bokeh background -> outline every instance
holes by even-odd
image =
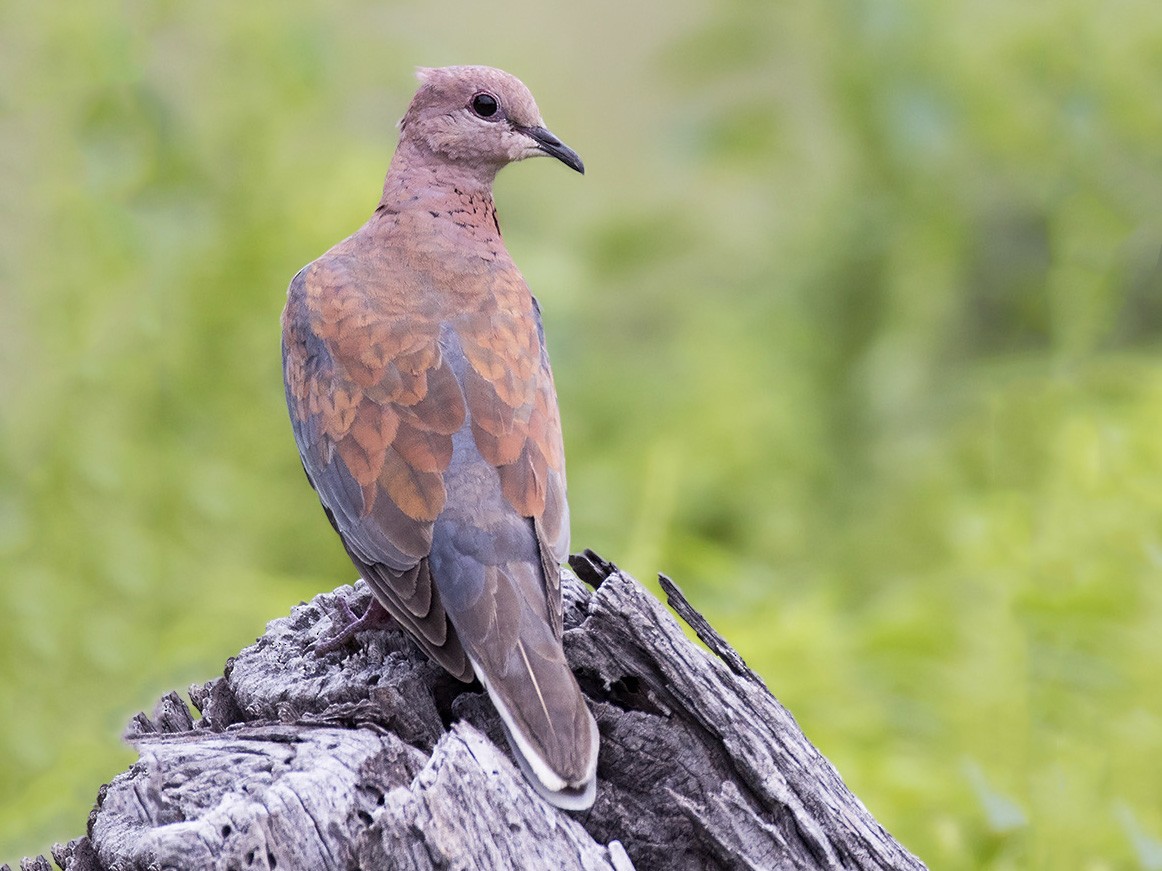
[[[287,283],[298,268],[360,225],[374,206],[417,66],[483,62],[510,69],[532,87],[551,127],[587,160],[585,179],[545,160],[506,170],[496,192],[507,242],[543,305],[566,428],[575,548],[591,546],[648,582],[664,569],[759,671],[878,819],[934,868],[1162,868],[1162,4],[1152,0],[936,0],[553,2],[151,2],[0,2],[0,862],[81,834],[97,788],[134,758],[117,737],[128,718],[169,689],[208,679],[290,605],[354,577],[300,470],[283,407],[277,325]]]

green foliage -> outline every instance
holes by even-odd
[[[1028,3],[858,0],[830,4],[644,3],[616,12],[524,0],[451,17],[429,4],[165,3],[91,1],[60,7],[0,4],[0,573],[0,610],[0,857],[11,859],[80,833],[95,788],[132,758],[115,738],[124,721],[167,689],[213,676],[221,662],[295,602],[354,576],[302,477],[283,409],[277,323],[288,278],[370,213],[417,65],[486,61],[520,74],[537,94],[550,126],[587,159],[584,181],[545,161],[506,171],[497,192],[508,243],[543,304],[566,426],[575,547],[591,546],[646,579],[659,568],[671,573],[766,679],[881,822],[936,868],[1159,867],[1162,807],[1156,772],[1162,753],[1162,439],[1161,103],[1162,7],[1146,1]]]

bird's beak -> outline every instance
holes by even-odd
[[[539,148],[547,154],[559,160],[569,167],[582,174],[585,172],[584,165],[578,154],[562,143],[554,134],[544,127],[520,127],[520,131],[534,140]]]

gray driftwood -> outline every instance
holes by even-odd
[[[602,736],[597,803],[585,814],[562,813],[538,798],[516,770],[501,737],[499,721],[479,685],[462,686],[431,664],[396,630],[367,630],[343,650],[319,655],[313,645],[330,634],[340,598],[360,614],[370,601],[363,583],[321,595],[268,625],[265,635],[227,663],[224,676],[189,690],[201,718],[195,722],[176,692],[163,697],[153,716],[137,715],[128,729],[140,761],[100,790],[86,836],[52,850],[57,864],[72,871],[104,869],[618,869],[922,869],[921,865],[876,822],[759,679],[666,578],[661,579],[672,607],[689,623],[716,658],[689,641],[667,609],[617,568],[589,552],[572,560],[576,571],[594,590],[566,576],[565,650],[593,706]],[[39,856],[28,868],[49,869]]]

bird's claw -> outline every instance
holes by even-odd
[[[331,613],[332,626],[338,629],[330,637],[318,640],[315,645],[316,653],[323,654],[333,652],[346,646],[358,633],[370,629],[385,628],[394,624],[392,619],[375,598],[371,599],[370,603],[362,616],[357,616],[352,610],[345,598],[337,597],[335,601],[335,610]]]

